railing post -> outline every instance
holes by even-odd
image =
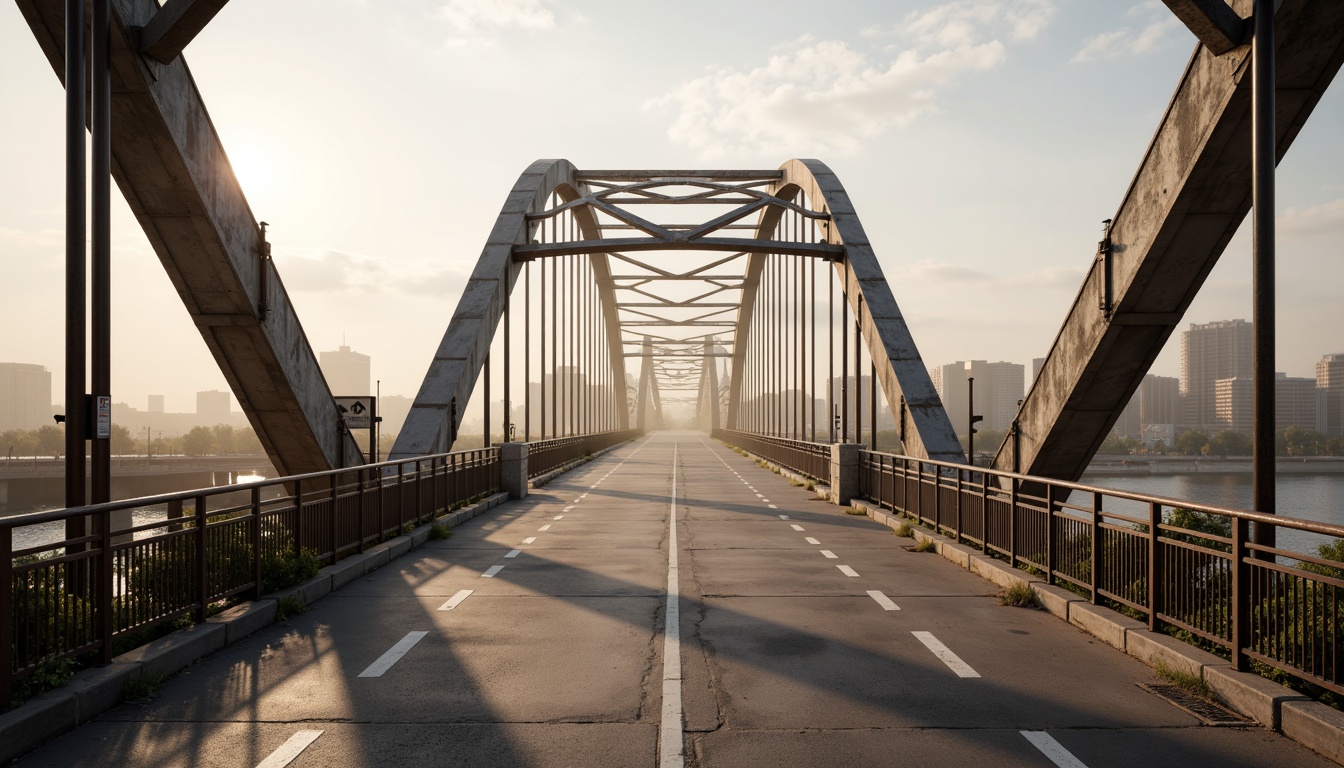
[[[1246,562],[1247,558],[1248,525],[1244,518],[1238,516],[1232,518],[1232,570],[1231,655],[1233,667],[1239,671],[1249,671],[1249,660],[1244,651],[1251,643],[1250,621],[1251,615],[1249,587],[1250,583],[1249,567]]]
[[[915,459],[915,516],[918,521],[924,522],[922,497],[923,473],[922,461]]]
[[[261,541],[262,520],[261,487],[254,487],[250,493],[250,500],[252,515],[252,522],[250,534],[252,553],[252,560],[251,567],[254,584],[253,599],[260,599],[262,592],[262,560]]]
[[[14,643],[12,618],[15,608],[14,603],[12,527],[0,523],[0,617],[4,617],[0,622],[0,708],[7,709],[12,699],[14,657],[13,659]]]
[[[1019,482],[1017,478],[1012,478],[1010,482],[1010,504],[1009,527],[1009,561],[1011,566],[1015,568],[1017,564],[1017,539],[1019,492]]]
[[[330,475],[330,505],[331,509],[329,517],[329,543],[331,555],[331,563],[333,564],[337,561],[338,541],[338,531],[340,519],[339,510],[339,483],[340,475],[337,473]]]
[[[405,496],[404,492],[405,470],[405,464],[397,464],[397,487],[396,500],[397,510],[396,527],[398,534],[405,523],[404,516]]]
[[[1057,528],[1057,523],[1054,486],[1050,484],[1047,488],[1046,510],[1047,514],[1046,539],[1046,583],[1053,585],[1054,581],[1057,559],[1055,540]]]
[[[1102,493],[1093,491],[1093,519],[1091,529],[1090,569],[1091,603],[1095,606],[1099,601],[1100,572],[1103,565],[1102,547],[1103,501]]]
[[[1148,590],[1149,629],[1156,631],[1159,625],[1158,614],[1161,608],[1160,600],[1161,588],[1161,560],[1160,525],[1162,521],[1161,505],[1155,502],[1149,502],[1149,539],[1147,576]]]
[[[989,473],[981,469],[981,513],[980,517],[981,529],[981,552],[986,555],[989,551],[988,507],[989,497]]]
[[[424,468],[422,459],[416,459],[416,466],[415,494],[416,500],[416,524],[418,525],[422,522],[425,513],[424,508]]]
[[[200,623],[205,621],[209,594],[208,581],[209,567],[208,563],[206,496],[200,495],[195,498],[196,553],[197,607],[195,614],[195,622]]]
[[[361,553],[365,551],[367,538],[366,527],[367,497],[368,491],[366,474],[364,468],[356,469],[358,490],[357,497],[357,513],[358,517],[357,528],[358,543],[357,551]]]
[[[963,515],[962,503],[963,483],[963,470],[959,468],[956,469],[955,508],[955,540],[959,545],[963,539],[961,535]]]
[[[303,519],[303,485],[302,480],[295,480],[294,485],[294,507],[293,550],[296,555],[302,550],[304,542],[305,525]]]
[[[103,665],[110,664],[112,660],[112,638],[114,630],[113,603],[113,537],[111,528],[112,520],[111,510],[105,509],[98,514],[100,539],[100,554],[97,562],[99,570],[98,585],[98,626],[100,642],[99,664]],[[0,612],[0,622],[7,621],[11,614],[6,612]],[[7,580],[2,586],[7,590],[13,589]],[[0,700],[0,705],[7,705],[9,700]]]
[[[941,466],[933,466],[933,526],[935,533],[941,533],[942,529],[941,481]]]

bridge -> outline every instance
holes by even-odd
[[[282,478],[221,491],[206,489],[1,519],[0,701],[25,700],[0,717],[7,758],[33,750],[20,764],[220,764],[727,765],[912,762],[955,765],[987,760],[1026,765],[1320,765],[1344,761],[1344,717],[1319,699],[1344,694],[1338,604],[1344,573],[1340,558],[1280,545],[1280,530],[1324,544],[1344,537],[1344,528],[1258,510],[1232,510],[1083,486],[1076,482],[1177,324],[1281,157],[1344,62],[1344,6],[1289,0],[1247,22],[1252,3],[1167,2],[1201,39],[1042,367],[988,468],[969,465],[896,299],[858,215],[859,206],[824,162],[794,158],[773,169],[583,169],[562,158],[534,161],[508,194],[386,463],[365,464],[341,417],[180,52],[223,2],[116,0],[106,18],[108,79],[92,83],[95,145],[128,201]],[[17,0],[58,76],[84,70],[64,31],[83,3]],[[1257,93],[1249,26],[1278,54]],[[700,432],[669,431],[671,404],[692,407]],[[24,531],[56,522],[65,535],[16,547]],[[480,404],[482,434],[461,434],[468,409]],[[100,133],[100,108],[118,116],[114,132]],[[881,414],[895,427],[879,446]]]

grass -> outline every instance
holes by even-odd
[[[306,612],[306,606],[297,597],[287,596],[279,599],[277,606],[276,617],[277,621],[286,621],[291,617],[299,615]]]
[[[849,506],[844,509],[845,514],[850,515],[858,516],[862,516],[866,515],[866,511],[852,506]]]
[[[935,542],[931,539],[924,539],[915,546],[912,551],[924,553],[927,552],[935,552],[937,548]]]
[[[130,702],[147,702],[156,697],[165,679],[165,675],[154,673],[146,673],[124,681],[122,694],[125,701]]]
[[[1199,676],[1171,668],[1158,659],[1153,668],[1154,674],[1161,680],[1179,687],[1191,694],[1207,700],[1213,701],[1212,691],[1206,681]]]
[[[906,538],[914,538],[914,530],[912,525],[908,522],[903,521],[893,532],[895,536]]]
[[[814,491],[816,487],[815,481],[811,480],[807,480],[803,485],[806,491]]]
[[[434,541],[445,540],[451,537],[454,533],[452,529],[445,524],[436,522],[431,525],[428,534],[428,540]]]
[[[1025,583],[1017,582],[1000,594],[999,599],[999,605],[1038,609],[1040,605],[1039,598],[1035,590]]]

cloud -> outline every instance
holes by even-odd
[[[555,15],[543,0],[448,0],[433,13],[432,17],[445,22],[460,32],[471,33],[515,28],[536,30],[553,28],[557,25]]]
[[[1150,0],[1130,9],[1126,15],[1137,20],[1138,26],[1123,26],[1114,30],[1090,36],[1083,40],[1079,50],[1072,59],[1072,63],[1084,63],[1145,55],[1160,50],[1176,38],[1170,33],[1184,28],[1181,23],[1161,2]]]
[[[298,294],[390,295],[452,295],[461,291],[469,276],[469,268],[426,262],[403,262],[381,257],[350,253],[334,250],[320,250],[311,252],[276,254],[277,270],[289,291]]]
[[[1329,202],[1303,209],[1286,209],[1277,218],[1277,229],[1281,234],[1310,235],[1329,233],[1344,234],[1344,197]]]
[[[920,13],[910,14],[902,24],[889,28],[868,28],[862,36],[877,45],[883,37],[897,36],[899,41],[877,54],[858,49],[843,41],[800,38],[760,66],[747,70],[717,68],[645,103],[645,109],[676,112],[667,134],[674,141],[694,148],[704,157],[752,154],[853,154],[864,141],[937,110],[937,89],[950,85],[964,74],[989,70],[1000,65],[1008,55],[1002,37],[1014,42],[1032,39],[1050,18],[1054,7],[1049,1],[963,0]]]

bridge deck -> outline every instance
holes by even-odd
[[[1052,765],[1024,732],[1043,732],[1085,766],[1332,766],[1293,742],[1261,729],[1202,728],[1195,719],[1135,686],[1153,678],[1148,668],[1041,612],[998,606],[991,585],[935,556],[908,551],[909,542],[866,519],[850,516],[697,434],[661,432],[577,469],[521,502],[510,503],[345,588],[288,623],[273,626],[170,679],[150,704],[126,704],[25,758],[19,765],[256,766],[302,730],[323,732],[289,765],[659,766],[660,722],[684,722],[686,763],[709,766],[816,765]],[[663,636],[671,531],[676,535],[682,710],[664,693],[678,690]],[[943,644],[960,662],[944,663],[916,633]],[[388,650],[415,642],[388,667]],[[900,610],[887,610],[868,590],[880,592]],[[473,590],[450,611],[441,608],[464,590]]]

